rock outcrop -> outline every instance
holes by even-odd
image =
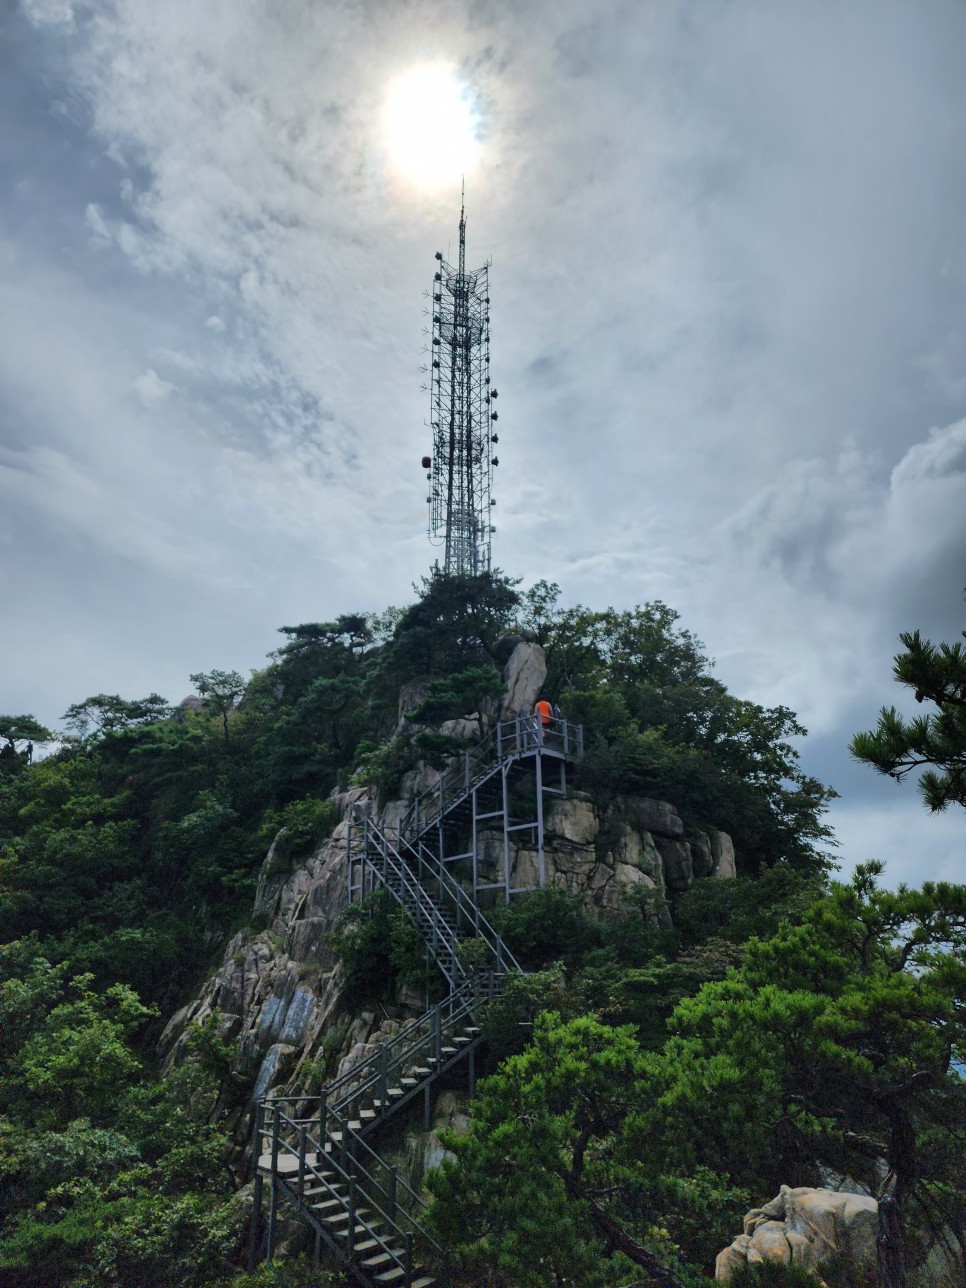
[[[539,644],[522,640],[514,648],[504,669],[503,676],[507,691],[502,707],[501,718],[508,718],[522,712],[530,714],[546,679],[547,669],[544,650]]]
[[[744,1217],[744,1231],[716,1258],[715,1277],[718,1282],[729,1282],[739,1270],[748,1265],[771,1263],[818,1269],[833,1258],[842,1258],[852,1268],[875,1262],[878,1213],[876,1200],[866,1195],[808,1187],[791,1188],[783,1185],[775,1198],[761,1207],[753,1209]]]

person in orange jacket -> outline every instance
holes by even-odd
[[[539,716],[541,724],[544,728],[553,718],[553,708],[551,703],[545,698],[541,698],[534,706],[534,715]]]

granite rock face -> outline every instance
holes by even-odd
[[[522,640],[514,648],[504,669],[503,678],[507,690],[500,715],[504,719],[522,712],[530,714],[546,679],[547,671],[545,653],[539,644]]]
[[[808,1187],[792,1188],[783,1185],[775,1198],[761,1207],[753,1209],[744,1217],[744,1231],[716,1259],[715,1280],[728,1283],[746,1265],[770,1263],[816,1270],[834,1257],[842,1257],[852,1268],[875,1263],[878,1208],[876,1200],[866,1195]]]

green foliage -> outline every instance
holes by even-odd
[[[400,614],[391,638],[380,653],[376,678],[386,702],[395,702],[400,686],[408,680],[443,677],[493,661],[496,639],[512,627],[519,598],[512,581],[496,570],[473,577],[448,576],[437,569],[423,581],[418,601]]]
[[[205,702],[206,708],[221,718],[225,742],[229,737],[229,717],[245,690],[245,681],[239,673],[234,671],[215,670],[207,673],[191,674],[190,679]]]
[[[425,948],[421,937],[408,912],[398,906],[384,890],[379,890],[357,903],[351,904],[341,916],[329,938],[334,951],[345,967],[345,988],[349,997],[357,1000],[393,996],[398,989],[410,986],[422,986],[426,980]]]
[[[303,854],[315,848],[331,831],[335,821],[335,807],[329,799],[307,798],[289,803],[281,809],[270,813],[263,824],[259,836],[264,845],[269,845],[280,829],[285,828],[285,843],[287,851],[293,855]]]
[[[70,706],[63,717],[64,723],[81,739],[94,738],[115,730],[136,727],[168,719],[172,713],[172,709],[160,695],[153,693],[141,700],[126,700],[117,695],[98,694]]]
[[[602,943],[602,927],[588,913],[586,902],[558,885],[520,895],[509,904],[498,905],[492,912],[492,921],[503,936],[511,950],[525,968],[533,968],[559,959],[571,967],[591,948]]]
[[[468,1137],[446,1136],[444,1142],[456,1157],[429,1174],[426,1182],[434,1200],[429,1217],[438,1233],[455,1252],[468,1284],[525,1285],[540,1288],[550,1283],[596,1286],[624,1283],[643,1270],[651,1282],[681,1283],[676,1256],[657,1205],[667,1199],[667,1185],[650,1170],[646,1155],[626,1150],[625,1129],[641,1098],[642,1055],[629,1028],[610,1028],[589,1015],[563,1022],[555,1012],[538,1016],[528,1050],[505,1060],[498,1073],[484,1081],[472,1106],[472,1128]],[[676,1207],[693,1213],[689,1230],[702,1228],[706,1239],[714,1241],[746,1197],[703,1172],[675,1189]],[[706,1226],[693,1217],[698,1209]]]
[[[284,1261],[276,1260],[264,1263],[254,1272],[239,1274],[232,1278],[227,1288],[348,1288],[349,1282],[344,1276],[333,1272],[321,1271],[305,1256]]]
[[[374,788],[381,801],[389,798],[398,788],[401,776],[417,764],[414,747],[408,735],[399,735],[385,740],[377,745],[364,741],[358,745],[351,780],[352,786],[366,786]]]
[[[672,800],[692,823],[711,823],[732,835],[741,864],[751,873],[783,859],[802,868],[823,868],[818,846],[829,843],[830,833],[820,819],[832,792],[802,772],[793,742],[806,732],[786,707],[767,708],[733,697],[712,675],[700,640],[677,625],[679,615],[659,600],[628,611],[593,611],[581,606],[562,611],[555,607],[556,587],[539,582],[523,615],[546,647],[548,666],[547,690],[555,695],[569,718],[584,724],[587,751],[580,782],[602,803],[623,792]]]
[[[152,1013],[125,985],[115,984],[100,994],[92,989],[90,976],[65,981],[66,967],[54,967],[38,953],[36,939],[9,945],[0,963],[0,1006],[5,1074],[0,1093],[0,1279],[12,1285],[127,1285],[144,1282],[202,1284],[208,1275],[228,1271],[239,1238],[241,1214],[232,1197],[227,1169],[228,1143],[217,1131],[196,1121],[178,1097],[187,1089],[183,1075],[164,1085],[148,1081],[132,1042]],[[225,1054],[206,1032],[197,1041],[200,1054],[212,1059]]]
[[[671,1170],[730,1159],[737,1179],[766,1192],[792,1176],[813,1177],[817,1162],[866,1182],[875,1191],[883,1173],[891,1178],[886,1192],[904,1222],[944,1220],[961,1229],[962,1211],[943,1207],[952,1149],[938,1147],[937,1136],[951,1140],[966,1106],[966,1086],[957,1067],[963,1052],[963,999],[966,994],[966,887],[926,884],[921,891],[883,891],[876,883],[880,865],[869,864],[847,885],[835,884],[796,925],[784,924],[772,938],[750,940],[741,967],[681,1003],[671,1020],[672,1038],[648,1068],[655,1098],[639,1122],[639,1140]]]
[[[0,715],[0,739],[4,744],[0,751],[0,775],[16,773],[23,767],[24,763],[30,764],[33,743],[43,744],[54,740],[55,735],[31,715]],[[27,744],[20,748],[20,743]]]
[[[487,700],[503,696],[504,688],[500,672],[492,665],[470,667],[434,681],[430,684],[427,696],[414,710],[405,713],[408,721],[424,723],[442,723],[473,712],[482,712]],[[482,736],[482,714],[480,720],[480,731]]]
[[[908,721],[894,707],[882,708],[876,729],[855,735],[849,748],[855,758],[900,781],[909,773],[929,765],[919,777],[919,790],[928,809],[939,813],[953,803],[966,807],[966,650],[961,643],[933,645],[916,631],[899,636],[905,650],[894,658],[894,679],[913,690],[917,702],[930,701],[938,710]]]

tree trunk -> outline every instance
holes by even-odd
[[[887,1158],[891,1178],[884,1192],[880,1195],[877,1237],[877,1261],[882,1288],[906,1288],[906,1246],[905,1227],[907,1202],[918,1174],[917,1146],[914,1126],[907,1112],[894,1100],[884,1106],[890,1125]]]

